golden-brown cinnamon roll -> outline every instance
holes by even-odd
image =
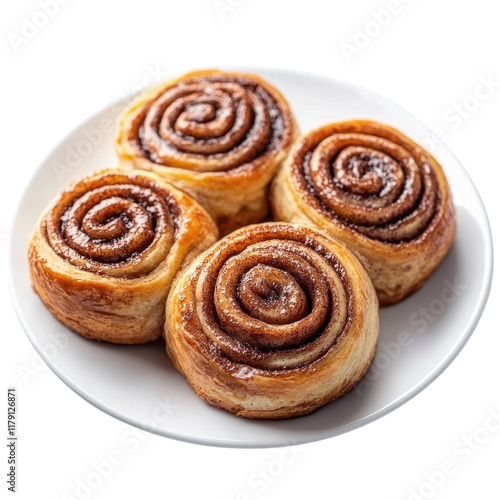
[[[184,374],[199,396],[210,403],[245,417],[278,419],[307,414],[346,393],[360,380],[369,367],[375,351],[378,334],[378,304],[374,288],[363,267],[350,251],[313,228],[287,223],[266,223],[242,228],[225,237],[197,258],[174,286],[167,301],[165,332],[168,353],[177,368]]]
[[[217,239],[217,230],[214,222],[203,208],[187,195],[179,191],[152,174],[105,170],[77,181],[64,190],[48,207],[37,224],[30,239],[28,257],[33,288],[54,316],[73,330],[88,338],[126,344],[149,342],[158,338],[162,335],[166,298],[173,280],[194,258]]]
[[[357,120],[326,125],[315,130],[298,139],[271,187],[271,203],[275,219],[312,224],[324,230],[332,237],[342,242],[356,254],[367,270],[375,286],[381,305],[389,305],[404,298],[422,286],[444,257],[452,243],[455,231],[455,212],[446,178],[441,167],[431,155],[396,129],[376,122]]]
[[[132,102],[119,118],[118,125],[117,152],[123,163],[141,169],[153,171],[180,189],[190,194],[207,208],[218,224],[223,235],[243,225],[262,221],[268,212],[267,193],[268,185],[297,134],[297,128],[289,106],[284,97],[271,85],[257,76],[243,73],[206,70],[190,73],[147,90]]]

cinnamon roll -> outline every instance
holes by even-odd
[[[297,141],[272,185],[270,198],[274,217],[278,220],[307,223],[322,229],[353,251],[364,265],[374,284],[381,305],[389,305],[401,300],[421,287],[442,260],[452,244],[455,231],[455,212],[447,181],[440,165],[429,153],[396,129],[373,121],[356,120],[326,125],[310,132]]]
[[[116,150],[123,164],[157,173],[175,186],[191,195],[205,207],[217,222],[223,235],[238,227],[262,221],[268,213],[267,188],[276,170],[284,158],[297,134],[297,128],[287,101],[275,88],[259,77],[245,73],[205,70],[190,73],[147,90],[132,102],[119,118]]]
[[[293,224],[279,223],[265,223],[239,229],[218,242],[197,258],[174,286],[167,301],[165,332],[168,354],[199,396],[214,405],[244,417],[278,419],[307,414],[343,395],[359,381],[370,366],[375,351],[378,334],[378,305],[375,290],[363,267],[351,252],[315,229]]]
[[[88,338],[126,344],[142,343],[158,339],[162,334],[166,298],[174,278],[199,254],[217,240],[217,229],[214,222],[203,208],[187,195],[170,186],[153,174],[105,170],[75,182],[66,189],[53,201],[42,215],[31,236],[28,253],[32,287],[54,316],[74,331]]]

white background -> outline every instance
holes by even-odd
[[[2,191],[0,198],[0,253],[4,267],[11,217],[20,194],[38,164],[67,133],[97,110],[158,78],[195,68],[234,65],[281,67],[314,72],[357,83],[391,98],[440,134],[469,171],[484,200],[498,245],[498,184],[500,128],[499,6],[490,0],[459,2],[451,0],[276,1],[264,0],[133,1],[51,0],[51,17],[42,15],[41,0],[5,1],[0,18],[2,69],[1,85]],[[425,498],[450,499],[499,498],[500,431],[481,432],[490,412],[500,412],[500,380],[498,311],[499,293],[497,272],[488,305],[472,338],[450,368],[419,396],[379,421],[345,435],[288,450],[232,450],[191,445],[139,432],[94,408],[66,387],[39,359],[17,321],[4,278],[1,283],[3,387],[17,386],[19,402],[19,453],[18,499],[116,498],[165,498],[252,499],[324,497],[392,499]],[[473,97],[480,83],[489,80],[489,91],[480,91],[481,101]],[[114,458],[114,469],[95,467]],[[466,441],[468,436],[481,436],[481,444]],[[453,471],[445,476],[436,472],[447,465]],[[25,28],[32,21],[45,26]],[[348,56],[346,43],[356,48]]]

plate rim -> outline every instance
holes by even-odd
[[[50,157],[58,151],[62,144],[94,118],[117,106],[124,98],[120,98],[93,112],[83,120],[58,141],[41,160],[27,180],[17,202],[7,240],[8,249],[7,260],[9,265],[8,276],[8,287],[16,315],[31,344],[53,373],[73,391],[93,406],[118,420],[147,432],[183,442],[207,446],[242,449],[254,449],[273,448],[317,442],[347,433],[373,422],[399,408],[422,392],[447,369],[465,347],[480,321],[488,300],[492,284],[494,260],[492,230],[484,202],[468,171],[449,147],[440,140],[439,145],[451,156],[466,178],[476,197],[480,214],[474,212],[476,221],[482,215],[481,233],[484,239],[484,272],[481,278],[481,289],[470,317],[450,352],[421,380],[389,404],[371,413],[346,424],[312,436],[308,434],[291,442],[270,442],[266,440],[257,440],[250,442],[243,440],[214,438],[208,437],[193,437],[163,428],[144,425],[133,418],[99,400],[68,377],[44,353],[31,327],[22,313],[22,306],[17,292],[14,273],[15,250],[13,234],[18,220],[22,215],[26,194]],[[433,137],[433,133],[429,127],[397,103],[383,95],[366,87],[318,73],[287,68],[258,66],[220,65],[222,70],[249,72],[258,74],[267,73],[284,74],[288,76],[320,80],[331,85],[344,87],[349,90],[368,93],[380,100],[390,102],[396,109],[422,127]],[[173,72],[169,72],[168,80]],[[129,95],[130,100],[135,96]],[[182,70],[177,74],[183,74]]]

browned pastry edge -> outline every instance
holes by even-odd
[[[193,387],[198,397],[203,399],[213,406],[219,407],[236,415],[236,416],[254,419],[260,419],[279,420],[300,417],[314,412],[326,405],[340,398],[346,394],[357,385],[368,371],[372,363],[376,353],[377,346],[374,344],[372,355],[355,377],[348,381],[335,392],[324,398],[313,402],[306,402],[295,406],[292,412],[288,406],[267,411],[257,409],[253,410],[249,410],[242,405],[230,404],[224,398],[214,398],[212,394],[204,390],[203,386],[198,385]],[[182,372],[180,368],[176,366],[177,369]]]
[[[29,242],[28,255],[30,274],[33,288],[53,315],[72,330],[87,338],[124,344],[145,343],[161,337],[164,321],[164,310],[167,293],[174,278],[202,251],[212,244],[217,238],[217,230],[213,221],[203,208],[188,196],[170,186],[153,174],[125,172],[111,169],[94,173],[72,184],[47,207],[35,227]],[[94,179],[117,175],[120,179],[128,178],[133,185],[140,178],[157,185],[162,192],[168,192],[171,197],[169,204],[177,212],[173,221],[175,227],[170,248],[166,249],[154,267],[139,275],[134,275],[134,267],[142,265],[140,254],[130,259],[131,268],[125,260],[125,270],[120,270],[120,263],[107,265],[89,259],[83,261],[83,265],[75,265],[54,251],[46,233],[46,222],[63,198],[86,182],[91,186]],[[91,270],[84,269],[86,263]]]
[[[315,229],[293,224],[267,223],[243,228],[224,238],[198,257],[175,284],[167,301],[165,332],[167,351],[176,368],[183,373],[198,395],[210,403],[241,416],[252,418],[281,419],[304,415],[341,396],[353,387],[366,374],[374,355],[378,334],[378,303],[374,288],[362,266],[348,250]],[[319,356],[307,359],[308,355],[314,352],[313,344],[326,335],[327,327],[323,326],[318,333],[294,347],[270,350],[259,347],[260,337],[256,335],[255,346],[238,342],[239,330],[232,334],[222,330],[222,341],[212,339],[204,318],[204,304],[214,302],[210,286],[211,279],[220,279],[221,273],[207,281],[207,276],[224,266],[222,262],[212,265],[223,252],[221,259],[227,264],[235,256],[240,256],[244,260],[250,257],[243,252],[257,252],[258,242],[266,241],[267,234],[271,243],[281,236],[297,242],[297,247],[292,246],[292,253],[304,242],[314,256],[317,250],[337,263],[334,274],[340,281],[339,300],[333,311],[340,311],[345,303],[346,323],[338,322],[341,329],[332,344],[326,343],[326,349]],[[304,356],[305,362],[288,368],[285,356],[297,355]],[[277,363],[274,368],[260,366],[270,360]],[[214,326],[217,331],[221,329],[219,315]],[[328,318],[334,318],[336,313],[329,312]],[[224,260],[230,253],[233,257]]]

